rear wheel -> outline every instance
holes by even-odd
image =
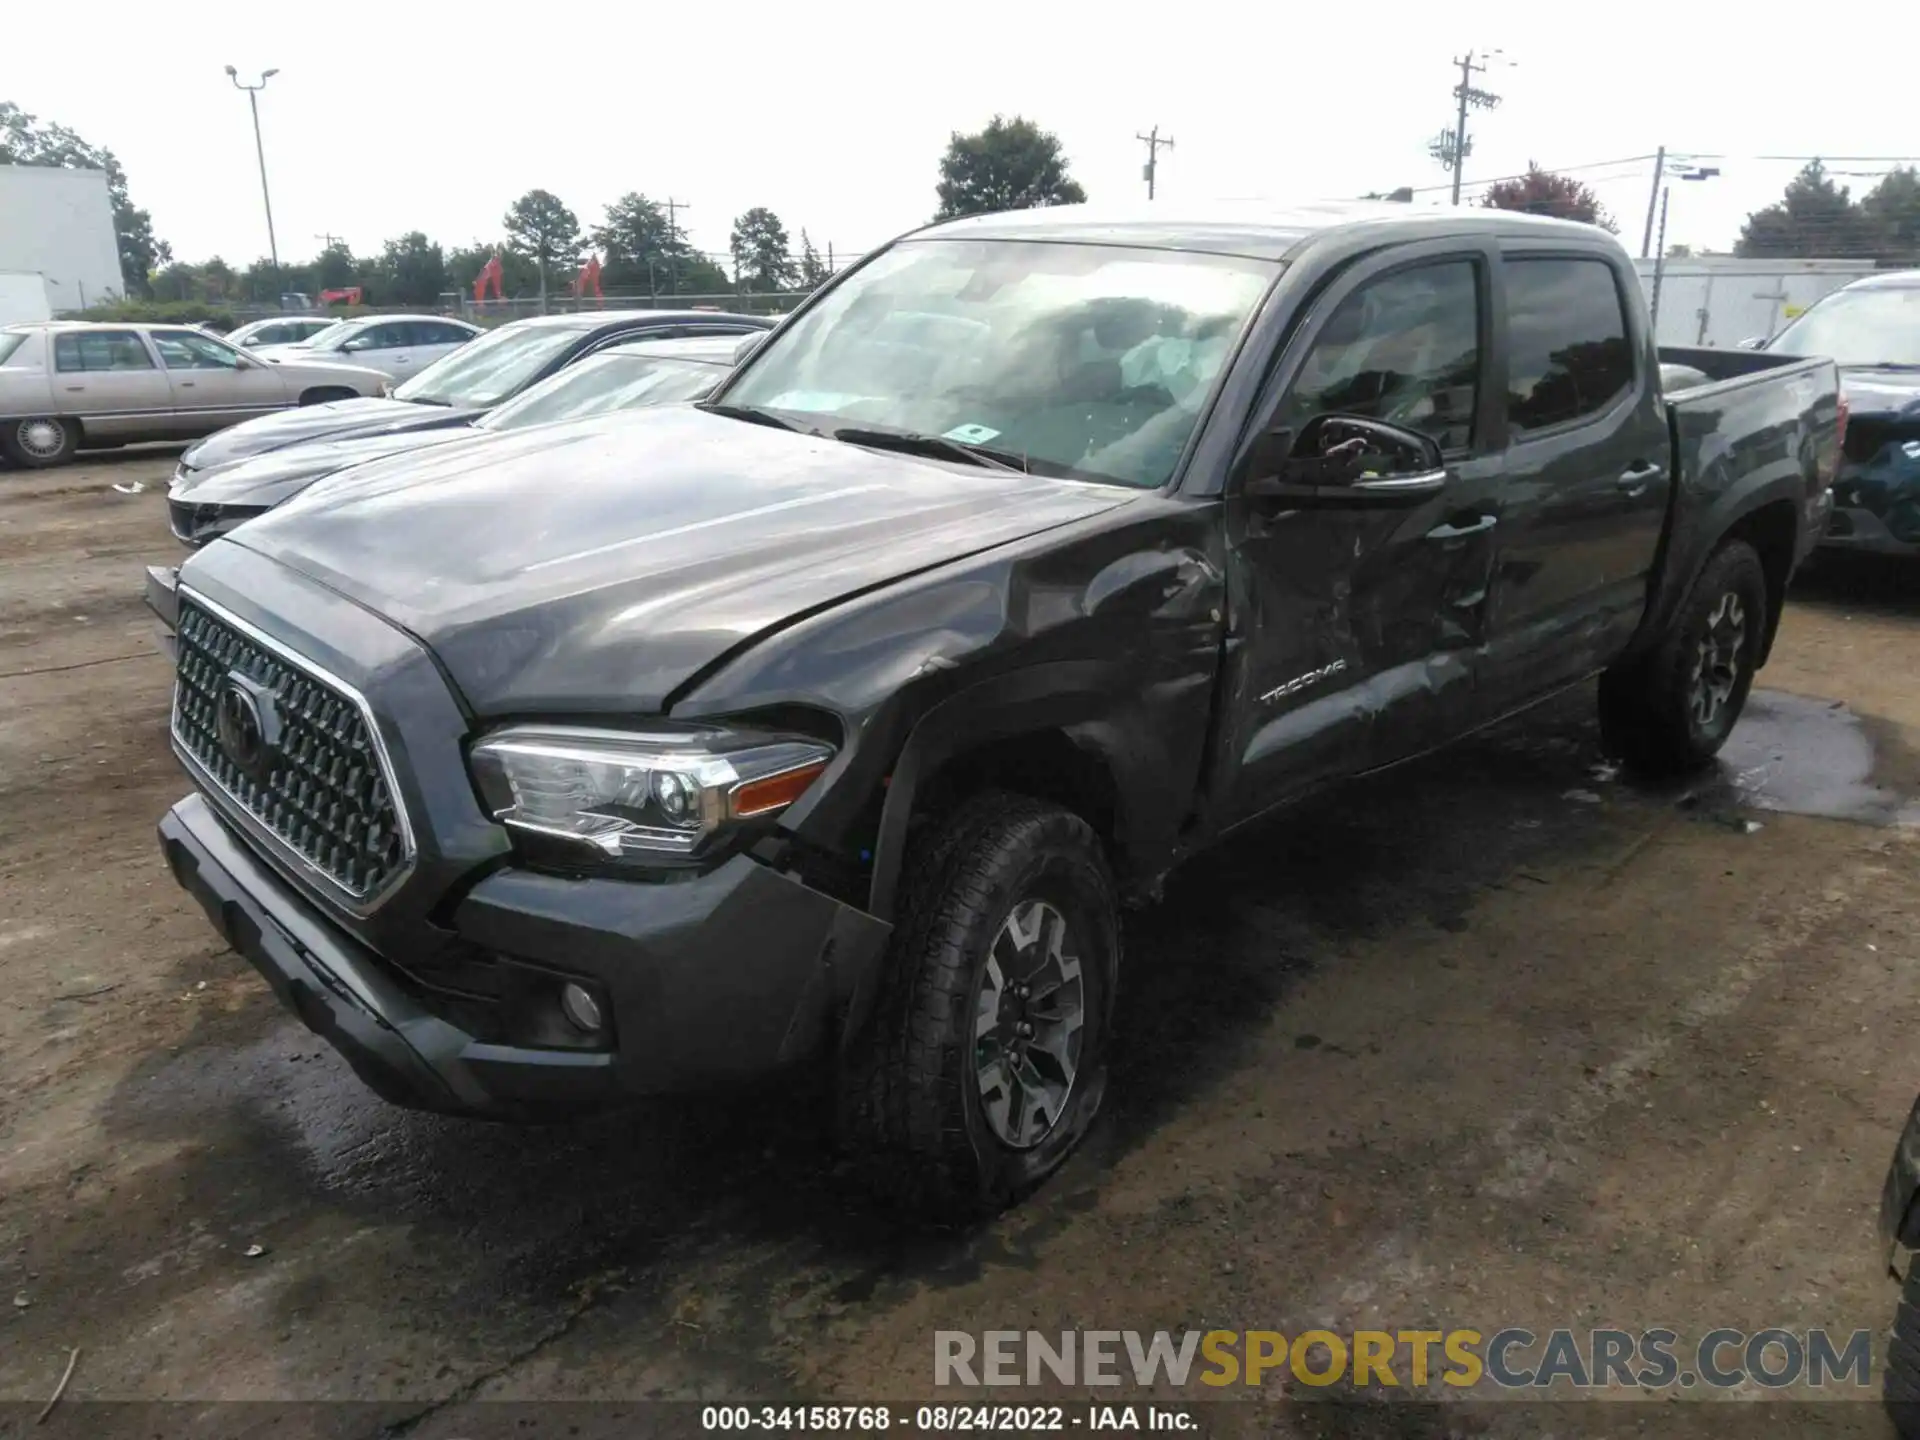
[[[0,454],[13,464],[22,468],[46,468],[64,463],[70,459],[79,441],[79,429],[74,421],[57,417],[32,417],[6,422],[0,430]]]
[[[343,387],[316,387],[303,392],[299,398],[299,404],[303,406],[316,405],[357,398],[357,392]]]
[[[1105,1086],[1104,1043],[1120,950],[1117,900],[1098,839],[1083,819],[1055,805],[993,791],[968,801],[916,850],[872,1026],[842,1064],[840,1116],[843,1139],[868,1179],[887,1198],[938,1217],[959,1219],[997,1211],[1039,1185],[1070,1156],[1096,1115]]]
[[[1766,575],[1756,552],[1744,541],[1728,540],[1708,559],[1666,636],[1648,655],[1602,674],[1599,695],[1603,738],[1610,749],[1637,769],[1653,775],[1679,775],[1706,765],[1725,743],[1742,711],[1753,681],[1768,616]]]

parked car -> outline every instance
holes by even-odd
[[[371,462],[477,437],[497,437],[564,420],[698,399],[724,378],[742,341],[738,336],[619,343],[588,355],[492,410],[474,413],[461,425],[313,442],[263,454],[223,469],[173,481],[167,496],[171,529],[180,542],[196,549],[304,491],[318,481]],[[148,566],[146,572],[145,599],[160,623],[163,645],[173,653],[178,567]]]
[[[290,345],[300,345],[341,323],[336,317],[324,315],[288,316],[283,315],[257,320],[237,327],[225,336],[229,343],[244,348]]]
[[[839,1067],[839,1119],[851,1155],[883,1187],[937,1211],[992,1209],[1040,1183],[1076,1147],[1100,1106],[1120,959],[1120,897],[1151,898],[1174,865],[1318,785],[1411,758],[1595,675],[1609,742],[1648,770],[1702,766],[1724,743],[1771,644],[1787,581],[1823,525],[1837,446],[1838,376],[1829,361],[1656,349],[1631,259],[1603,230],[1504,211],[1357,204],[1196,214],[1161,203],[1136,218],[1083,206],[969,218],[906,235],[816,291],[709,399],[391,463],[299,498],[197,552],[182,566],[174,741],[195,788],[159,825],[171,871],[290,1007],[383,1095],[406,1105],[501,1118],[586,1111],[648,1092],[703,1090],[821,1057]],[[1714,377],[1705,387],[1663,396],[1662,360]]]
[[[292,408],[321,406],[336,400],[383,395],[391,382],[377,371],[318,359],[272,365],[194,327],[141,324],[46,322],[0,328],[0,455],[16,466],[35,468],[64,463],[79,448],[109,447],[133,442],[187,439]]]
[[[333,440],[460,426],[588,354],[625,341],[715,335],[737,337],[770,329],[770,322],[760,317],[669,310],[592,312],[525,319],[496,328],[393,389],[390,398],[355,401],[234,426],[190,448],[182,455],[175,479],[180,482],[263,453],[324,438]]]
[[[1839,364],[1848,411],[1843,458],[1835,484],[1833,517],[1820,545],[1824,554],[1859,550],[1899,556],[1920,556],[1920,269],[1867,276],[1823,297],[1763,346],[1768,354],[1829,356]]]
[[[255,353],[271,361],[302,360],[313,357],[336,358],[378,370],[396,381],[404,381],[484,332],[479,327],[462,320],[430,315],[378,315],[340,321],[297,343],[259,347]]]

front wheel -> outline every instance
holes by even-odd
[[[1602,732],[1607,747],[1641,772],[1667,776],[1683,774],[1708,764],[1726,742],[1744,706],[1754,678],[1769,612],[1766,576],[1757,553],[1745,541],[1728,540],[1709,558],[1664,638],[1648,655],[1602,674],[1599,691]]]
[[[73,421],[57,417],[32,417],[5,422],[0,428],[0,454],[20,468],[46,468],[64,463],[71,458],[79,440],[78,425]]]
[[[1920,1440],[1920,1264],[1912,1264],[1904,1281],[1889,1339],[1883,1376],[1883,1398],[1898,1434],[1905,1440]]]
[[[866,1175],[888,1198],[935,1217],[959,1219],[995,1212],[1033,1189],[1059,1168],[1086,1133],[1097,1112],[1105,1086],[1104,1045],[1121,948],[1115,889],[1097,837],[1083,819],[1055,805],[993,791],[968,801],[915,850],[874,1019],[843,1061],[840,1098],[841,1137]]]

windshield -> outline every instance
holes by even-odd
[[[936,240],[902,243],[860,268],[787,328],[724,394],[726,405],[778,411],[822,432],[852,426],[934,435],[1016,456],[1037,472],[1157,488],[1169,479],[1241,331],[1280,269],[1274,262],[1100,245]]]
[[[424,369],[393,392],[396,399],[464,408],[488,408],[516,393],[540,373],[547,363],[581,339],[580,330],[562,326],[506,327],[478,337]]]
[[[622,410],[699,399],[727,373],[723,367],[663,357],[614,353],[590,357],[535,385],[489,414],[477,428],[496,431],[517,429]]]
[[[1840,291],[1820,301],[1768,343],[1767,350],[1793,355],[1830,358],[1843,367],[1920,366],[1920,287],[1894,288],[1890,287]]]
[[[319,351],[329,351],[337,349],[339,344],[364,327],[365,321],[340,321],[327,326],[308,336],[296,338],[286,343]]]

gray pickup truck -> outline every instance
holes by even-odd
[[[1320,785],[1408,760],[1595,676],[1605,736],[1639,767],[1670,771],[1705,765],[1725,741],[1772,643],[1790,576],[1827,524],[1842,418],[1831,361],[1655,348],[1631,260],[1602,230],[1501,212],[1356,206],[1188,214],[1164,204],[1129,218],[1076,207],[972,218],[906,235],[813,295],[704,402],[550,427],[532,445],[448,447],[280,507],[197,552],[181,568],[173,744],[195,787],[159,825],[169,866],[231,944],[382,1094],[408,1105],[500,1119],[578,1113],[652,1092],[701,1090],[812,1062],[834,1067],[843,1137],[863,1174],[921,1207],[965,1212],[1005,1204],[1054,1172],[1100,1108],[1115,989],[1156,955],[1121,953],[1120,904],[1151,899],[1172,867]],[[1663,394],[1660,365],[1691,366],[1700,383]]]

